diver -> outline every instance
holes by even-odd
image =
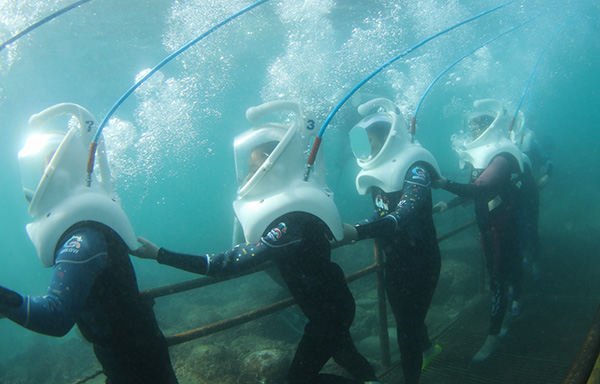
[[[41,132],[32,134],[19,154],[19,160],[25,196],[29,204],[29,213],[35,220],[27,226],[27,231],[44,266],[54,268],[46,296],[23,296],[0,286],[0,313],[19,325],[36,332],[56,337],[65,336],[76,323],[84,338],[93,344],[94,351],[109,384],[174,384],[178,382],[173,370],[166,342],[150,305],[141,298],[129,254],[130,249],[137,248],[136,236],[111,184],[110,174],[101,141],[99,151],[99,179],[93,172],[90,176],[91,185],[87,186],[87,173],[88,149],[92,140],[95,119],[86,109],[74,104],[58,104],[30,118],[30,125],[35,126],[61,114],[71,115],[77,118],[79,125],[66,132]]]
[[[542,274],[539,263],[541,250],[538,229],[540,197],[540,191],[546,187],[553,169],[553,163],[551,158],[537,138],[532,130],[523,127],[524,120],[520,117],[512,136],[513,141],[521,150],[525,156],[522,192],[523,190],[523,198],[521,214],[521,246],[524,257],[524,268],[531,268],[533,279],[538,280]],[[517,302],[513,302],[513,315],[519,315],[520,307]],[[536,176],[540,173],[542,174],[536,181]]]
[[[272,260],[276,265],[292,295],[308,320],[288,372],[288,384],[341,383],[362,383],[376,380],[375,371],[368,361],[357,351],[349,330],[355,315],[355,301],[348,287],[342,269],[330,259],[330,240],[343,238],[342,224],[331,193],[325,182],[325,170],[320,159],[314,173],[308,181],[302,181],[306,159],[304,153],[308,146],[308,124],[298,104],[286,101],[275,101],[247,110],[247,118],[254,123],[264,114],[281,110],[292,110],[296,115],[295,121],[289,125],[274,123],[261,124],[237,136],[234,143],[235,161],[240,186],[234,209],[247,241],[219,254],[193,255],[177,253],[160,248],[142,237],[138,239],[143,246],[133,254],[143,258],[155,259],[160,263],[195,273],[211,276],[232,275]],[[319,372],[331,357],[351,375],[353,379]]]
[[[507,329],[502,330],[509,299],[508,294],[509,283],[513,286],[516,301],[521,290],[522,278],[522,261],[519,250],[519,212],[520,206],[523,162],[520,150],[508,139],[509,121],[506,111],[500,101],[487,99],[474,101],[475,111],[468,115],[462,134],[453,136],[453,147],[459,156],[461,169],[468,164],[471,168],[470,180],[468,184],[462,184],[451,181],[443,177],[433,181],[434,188],[442,188],[460,197],[448,204],[444,203],[440,204],[443,210],[456,206],[464,199],[472,199],[474,204],[476,219],[480,234],[485,262],[489,276],[492,301],[490,325],[487,339],[482,347],[473,357],[473,361],[480,362],[488,358],[497,349],[499,332],[505,333]]]
[[[351,144],[361,170],[356,178],[356,187],[361,196],[370,192],[375,212],[371,218],[360,222],[352,228],[344,227],[349,234],[345,238],[357,240],[374,238],[385,254],[385,285],[389,303],[394,315],[397,327],[397,335],[405,384],[418,384],[422,369],[441,352],[441,347],[433,344],[429,338],[425,320],[440,275],[441,259],[432,213],[431,179],[439,177],[440,172],[436,161],[430,153],[410,137],[408,128],[398,108],[388,99],[379,98],[358,106],[358,112],[365,115],[375,108],[380,108],[380,112],[366,116],[350,131]]]

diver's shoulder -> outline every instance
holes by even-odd
[[[97,228],[86,226],[82,226],[66,232],[56,254],[56,262],[65,261],[85,261],[96,256],[107,254],[107,246],[104,234]]]

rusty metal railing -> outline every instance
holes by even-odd
[[[600,384],[600,307],[596,314],[591,327],[576,359],[562,384]],[[168,346],[174,346],[235,327],[274,313],[295,305],[295,300],[291,297],[284,299],[252,311],[227,319],[191,330],[166,337]],[[383,281],[383,256],[379,246],[375,240],[374,245],[374,263],[346,277],[348,284],[375,272],[378,300],[378,311],[380,330],[379,334],[382,364],[385,368],[391,365],[389,340],[387,320],[387,305]],[[272,267],[274,263],[266,263],[262,267],[233,276],[220,278],[204,277],[174,284],[142,291],[141,294],[145,299],[150,300],[219,283],[225,281],[252,274]],[[438,237],[439,243],[462,232],[475,224],[474,219]],[[103,372],[99,371],[93,375],[76,382],[81,384],[97,376]]]
[[[229,329],[277,312],[295,305],[295,301],[291,296],[277,302],[237,316],[184,332],[165,337],[169,347],[177,345]],[[380,248],[375,240],[374,247],[374,263],[346,277],[346,281],[350,283],[375,272],[377,289],[380,331],[379,335],[382,359],[382,363],[385,367],[389,367],[391,363],[387,318],[387,310],[385,292],[383,280],[383,256]],[[252,274],[272,267],[273,263],[269,262],[259,267],[234,276],[217,278],[211,277],[203,277],[169,285],[146,290],[140,292],[143,298],[150,301],[158,298],[216,284],[221,282]],[[437,238],[439,243],[467,229],[476,223],[472,220]],[[83,384],[103,373],[98,371],[93,374],[74,383],[75,384]]]
[[[293,298],[290,297],[258,309],[227,319],[184,332],[165,337],[169,346],[173,346],[229,329],[277,312],[292,306],[296,303]],[[348,284],[372,273],[376,273],[380,330],[380,337],[382,363],[385,367],[390,365],[390,354],[385,293],[383,282],[383,255],[375,241],[374,252],[374,263],[346,277]],[[266,263],[262,267],[233,276],[224,278],[204,277],[170,285],[147,290],[140,292],[144,298],[150,300],[161,297],[211,285],[261,271],[271,267],[273,263]],[[475,224],[474,219],[437,238],[439,242],[443,241],[465,230]]]

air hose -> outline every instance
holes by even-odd
[[[4,48],[18,40],[20,38],[44,24],[67,12],[72,9],[91,1],[92,0],[80,0],[55,12],[40,20],[31,25],[10,38],[4,42],[0,46],[0,50],[1,52]]]
[[[457,23],[430,36],[426,38],[387,61],[362,80],[344,96],[340,102],[336,105],[323,124],[315,140],[310,153],[304,178],[305,182],[307,180],[315,160],[317,152],[320,146],[324,132],[332,119],[349,98],[371,79],[381,72],[384,69],[398,60],[432,40],[463,25],[475,20],[481,17],[504,7],[516,1],[512,0],[487,10]]]
[[[114,113],[125,100],[128,97],[142,84],[157,71],[169,62],[192,46],[211,34],[221,27],[227,24],[242,15],[270,0],[260,0],[246,7],[216,24],[202,34],[185,44],[169,55],[155,66],[147,73],[132,85],[117,101],[111,108],[98,127],[90,147],[87,167],[87,171],[90,176],[93,171],[96,150],[101,132],[108,122]]]
[[[439,73],[429,85],[426,90],[421,97],[418,103],[411,121],[411,135],[413,139],[415,134],[416,128],[416,121],[417,115],[424,100],[426,96],[429,92],[435,83],[447,72],[461,61],[473,53],[485,46],[505,35],[517,29],[533,20],[535,18],[532,18],[508,30],[501,33],[485,42],[462,56],[447,67],[443,71]]]

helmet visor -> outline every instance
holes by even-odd
[[[390,117],[383,115],[372,115],[362,120],[355,126],[351,130],[349,136],[353,152],[356,158],[363,161],[376,157],[380,152],[388,138],[391,128],[392,123]]]
[[[282,139],[285,133],[284,129],[263,128],[256,130],[250,130],[236,137],[234,142],[235,162],[237,178],[239,186],[242,187],[252,179]]]
[[[18,157],[22,183],[24,193],[28,202],[31,202],[44,173],[54,154],[64,138],[64,134],[52,133],[47,134],[35,134],[30,136],[27,140],[23,149],[19,152]]]
[[[489,112],[479,112],[481,113],[470,114],[467,120],[465,129],[465,133],[470,133],[472,140],[475,140],[481,136],[492,124],[497,117]]]

